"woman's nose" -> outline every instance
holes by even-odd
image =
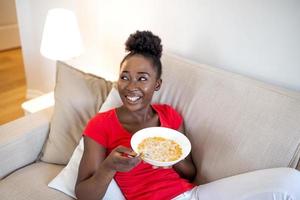
[[[132,80],[133,81],[129,81],[129,83],[127,85],[126,89],[129,90],[133,90],[137,89],[137,85],[136,81]]]

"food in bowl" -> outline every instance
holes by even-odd
[[[183,134],[173,129],[168,128],[164,127],[148,127],[150,128],[145,128],[140,130],[133,134],[133,135],[130,142],[132,148],[137,154],[141,154],[141,158],[147,163],[154,166],[164,167],[168,167],[174,165],[187,157],[191,150],[191,144],[188,138]],[[181,154],[178,153],[178,159],[171,161],[160,161],[149,158],[151,156],[151,152],[146,151],[148,152],[141,153],[138,147],[144,140],[150,138],[157,138],[153,140],[159,140],[162,138],[168,140],[170,140],[174,142],[179,146],[181,150]],[[164,150],[162,150],[157,151],[160,152]],[[159,158],[161,160],[160,155]]]
[[[179,144],[172,140],[161,137],[150,137],[143,140],[142,141],[138,146],[138,151],[142,156],[143,157],[157,161],[163,162],[167,162],[174,161],[180,158],[182,154],[182,149]]]

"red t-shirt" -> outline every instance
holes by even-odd
[[[154,200],[166,200],[171,199],[186,191],[189,190],[195,186],[187,180],[180,177],[173,168],[167,169],[160,168],[155,169],[149,164],[141,162],[140,164],[128,172],[117,172],[114,178],[127,200],[133,199],[136,200],[140,199],[145,200],[149,199]],[[120,145],[123,145],[131,149],[130,142],[132,134],[123,128],[117,117],[116,108],[103,113],[99,113],[93,118],[89,122],[83,134],[93,139],[107,149],[107,155],[115,148]],[[180,126],[182,122],[182,118],[171,106],[155,104],[151,107],[157,112],[161,126],[177,130]]]

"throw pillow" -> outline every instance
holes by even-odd
[[[88,74],[78,70],[62,62],[58,62],[57,65],[56,84],[54,92],[55,99],[55,103],[53,115],[51,122],[50,131],[48,138],[43,150],[41,160],[45,162],[60,164],[67,164],[75,148],[79,142],[83,130],[89,119],[97,113],[112,87],[112,83],[94,75]]]
[[[75,198],[75,186],[77,178],[79,165],[83,152],[84,146],[83,139],[81,139],[79,144],[76,148],[67,166],[47,185],[52,188],[53,188],[62,192],[74,198]],[[113,87],[112,89],[102,106],[99,112],[104,112],[114,107],[119,107],[122,103],[117,90]],[[106,200],[121,200],[125,199],[117,184],[113,179],[110,184],[103,199]]]

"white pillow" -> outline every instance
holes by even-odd
[[[99,111],[100,112],[104,112],[116,107],[120,107],[122,104],[122,102],[118,92],[116,88],[115,88],[116,86],[114,85],[111,90],[106,99],[102,105]]]
[[[82,137],[79,144],[74,151],[69,162],[65,168],[47,185],[52,188],[60,191],[74,198],[75,198],[75,186],[77,178],[79,165],[83,153],[84,145]],[[117,90],[113,87],[109,94],[107,98],[101,107],[99,112],[104,112],[114,107],[119,107],[122,103]],[[105,195],[103,198],[105,200],[123,200],[125,199],[119,187],[113,178],[109,185]]]

